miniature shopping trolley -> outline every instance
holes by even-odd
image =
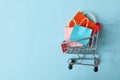
[[[98,23],[94,20],[95,25],[94,25],[88,27],[92,29],[92,33],[90,37],[81,38],[76,40],[68,41],[66,41],[64,40],[61,45],[62,47],[63,52],[67,54],[77,54],[78,57],[76,58],[69,58],[68,61],[68,68],[71,69],[74,67],[72,66],[76,64],[77,65],[78,65],[94,66],[94,71],[96,72],[98,71],[99,61],[100,63],[98,52],[98,38],[100,30],[100,24]],[[89,43],[86,45],[80,45],[79,46],[78,41],[86,41],[84,40],[89,40]],[[81,13],[79,11],[74,18],[72,19],[76,20],[77,23],[77,20],[75,19],[79,17],[76,17],[77,16]],[[93,61],[93,63],[88,63],[90,62],[85,63],[85,61]],[[92,57],[86,57],[86,55],[92,55]],[[85,14],[83,15],[82,13],[82,16],[85,16]],[[89,14],[93,16],[93,15],[89,13]]]

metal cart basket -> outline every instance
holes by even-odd
[[[76,54],[79,56],[76,58],[69,58],[68,61],[68,68],[71,69],[74,67],[72,66],[76,64],[77,65],[81,65],[94,66],[94,69],[93,69],[96,73],[98,71],[99,61],[100,63],[98,52],[97,48],[98,50],[98,41],[99,31],[97,30],[93,30],[95,31],[94,35],[93,35],[90,37],[85,38],[73,41],[69,41],[67,42],[63,41],[62,44],[65,44],[75,42],[89,39],[90,40],[88,45],[86,47],[85,45],[78,47],[80,46],[75,47],[74,45],[74,47],[68,46],[64,49],[66,49],[65,53],[68,54]],[[84,63],[84,61],[88,61],[91,60],[94,62],[92,63]],[[91,55],[94,57],[84,57],[87,55]],[[98,25],[99,29],[100,28],[100,24],[99,23],[95,24]]]

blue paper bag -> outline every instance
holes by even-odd
[[[92,30],[86,27],[81,26],[79,25],[75,25],[70,36],[70,40],[73,41],[74,40],[78,40],[84,38],[91,37]],[[89,39],[85,39],[87,40],[78,41],[78,43],[85,45],[88,45],[89,41]]]

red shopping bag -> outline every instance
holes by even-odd
[[[91,16],[94,20],[95,21],[92,21],[89,19],[88,29],[89,28],[94,30],[95,28],[98,32],[99,30],[99,29],[97,25],[96,24],[96,20],[94,16],[90,13],[89,12],[87,13],[81,13],[80,11],[78,12],[77,13],[73,18],[76,22],[77,25],[81,23],[80,22],[85,18],[89,18],[86,16],[85,15],[87,14]],[[75,24],[72,20],[69,22],[69,27],[74,27],[74,23]],[[88,22],[84,21],[81,25],[82,26],[86,26],[86,23]]]

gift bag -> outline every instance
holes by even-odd
[[[89,22],[88,18],[84,18],[78,26],[76,23],[72,31],[70,38],[71,41],[78,40],[83,39],[81,38],[86,38],[91,37],[92,29],[89,29],[88,26]],[[88,45],[89,41],[89,39],[85,40],[79,41],[77,42],[84,45]],[[86,20],[87,21],[86,26],[87,27],[79,26]]]
[[[73,27],[70,27],[68,24],[64,29],[64,41],[61,45],[62,50],[63,54],[67,49],[67,47],[79,47],[83,46],[83,45],[76,42],[70,42],[69,38],[70,38],[71,33],[73,29]],[[74,20],[71,21],[76,22]],[[76,24],[76,23],[75,22],[75,24]]]
[[[93,29],[97,29],[97,27],[96,22],[97,22],[95,17],[92,13],[88,12],[82,13],[80,11],[78,12],[77,12],[73,18],[76,22],[76,24],[78,24],[79,26],[79,24],[84,18],[88,18],[88,16],[92,18],[92,21],[90,18],[89,21],[88,28]],[[69,23],[69,25],[70,27],[74,27],[75,23],[71,20]],[[86,23],[88,22],[85,21],[80,25],[84,27],[85,25],[86,27]]]
[[[69,24],[68,26],[64,28],[64,41],[66,42],[70,41],[69,38],[70,40],[70,36],[73,29],[72,27],[69,27]],[[81,46],[83,45],[76,42],[70,42],[66,44],[71,47],[79,46]],[[75,23],[76,24],[75,20],[71,20]]]
[[[68,24],[64,29],[64,39],[65,41],[69,41],[69,40],[73,27],[70,27]],[[74,22],[73,19],[72,21]]]

